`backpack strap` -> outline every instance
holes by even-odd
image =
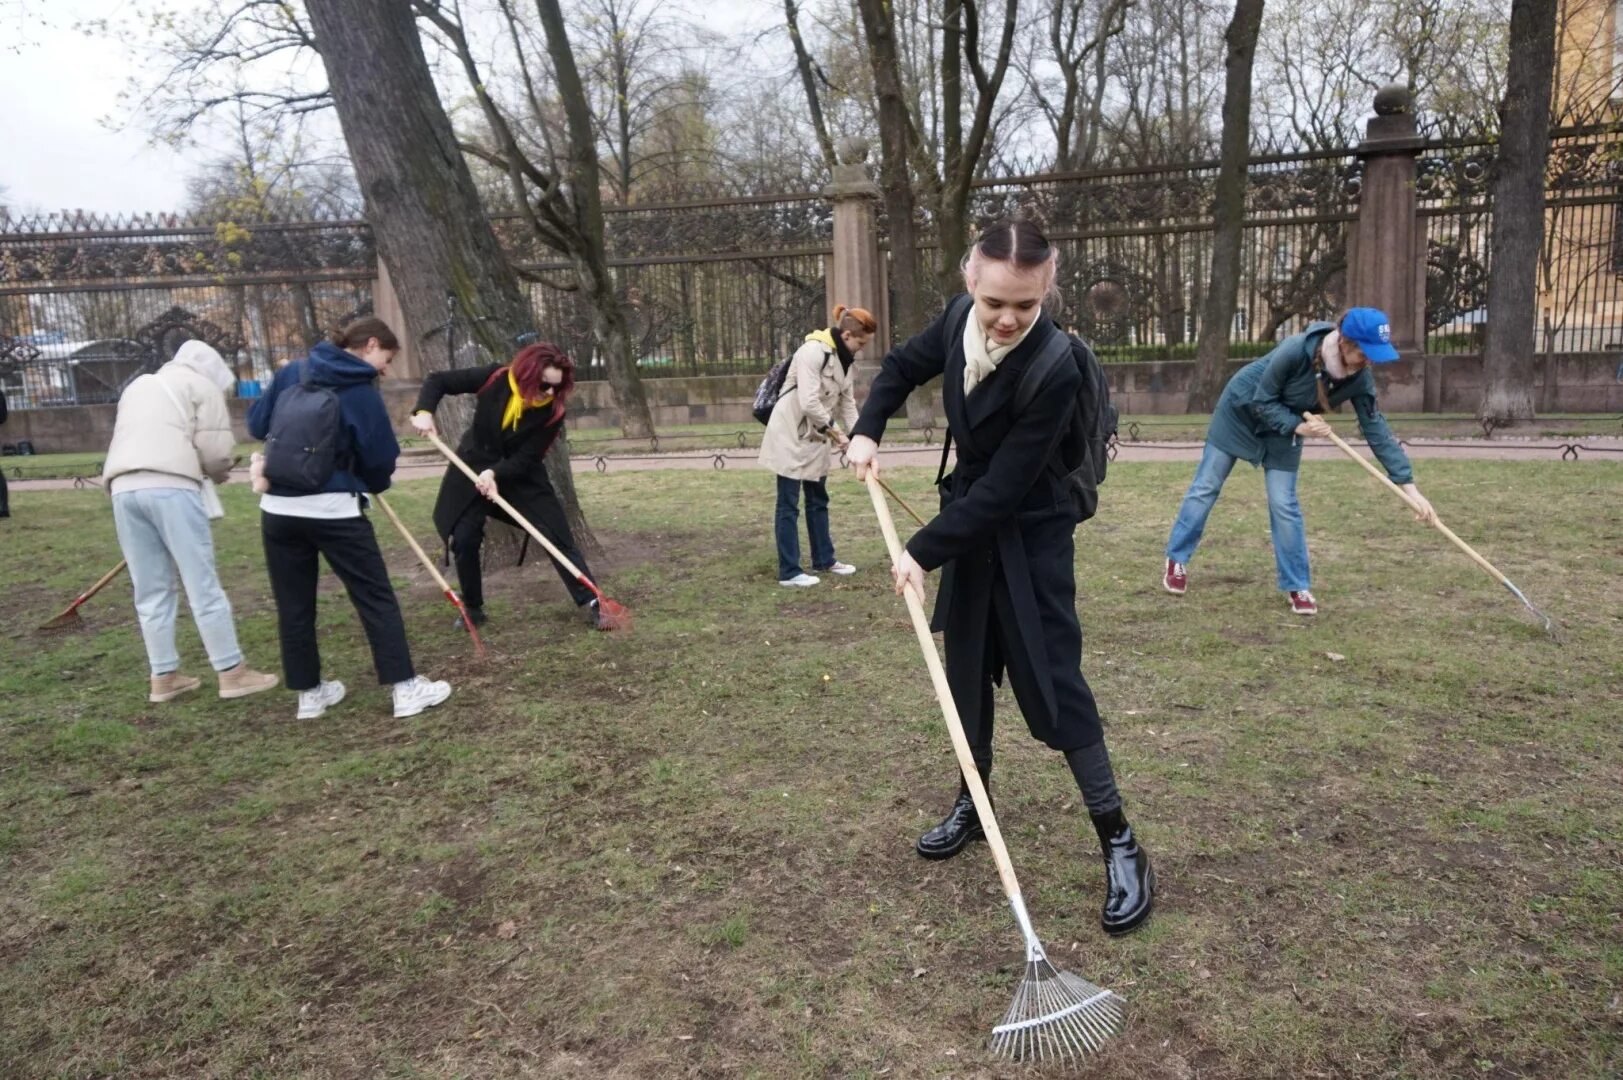
[[[948,307],[946,313],[949,326],[954,327],[953,334],[949,341],[962,337],[967,319],[972,311],[974,300],[972,295],[964,293],[953,298]],[[952,442],[951,428],[949,422],[944,440],[941,459],[935,484],[939,485],[945,477],[948,457]]]
[[[1023,374],[1015,395],[1014,407],[1017,417],[1029,408],[1038,391],[1062,361],[1070,356],[1072,348],[1071,336],[1055,325],[1053,331],[1038,354]]]

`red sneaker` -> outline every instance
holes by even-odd
[[[1175,562],[1169,558],[1166,562],[1163,581],[1163,586],[1167,592],[1176,595],[1182,595],[1186,592],[1187,584],[1187,567],[1183,564]]]
[[[1318,606],[1310,591],[1306,590],[1289,591],[1292,613],[1304,616],[1315,616],[1318,612]]]

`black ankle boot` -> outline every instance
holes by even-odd
[[[1091,815],[1103,850],[1107,879],[1107,894],[1100,923],[1107,933],[1114,936],[1129,933],[1147,920],[1153,907],[1154,875],[1148,855],[1137,842],[1120,808],[1101,815]]]
[[[488,622],[488,617],[482,607],[467,606],[465,609],[467,614],[467,621],[465,622],[459,613],[454,624],[456,628],[466,630],[469,622],[476,628],[483,626]]]
[[[985,838],[979,816],[967,787],[961,784],[960,791],[951,809],[943,820],[922,835],[916,843],[917,854],[927,859],[942,860],[955,856],[972,840]]]

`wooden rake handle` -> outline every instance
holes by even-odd
[[[443,592],[450,594],[454,591],[428,555],[389,504],[381,495],[373,494],[369,497],[375,500],[392,522]]]
[[[1020,887],[988,795],[969,747],[924,610],[922,595],[909,587],[903,594],[942,710],[960,768],[976,808],[1006,894],[1023,916],[1024,910]],[[894,567],[899,564],[902,551],[893,520],[877,477],[870,477],[867,486]]]
[[[873,475],[873,479],[920,527],[925,526],[926,521],[882,479],[878,475]]]
[[[1412,510],[1419,514],[1419,508],[1410,497],[1383,472],[1331,430],[1328,435],[1329,439],[1348,456],[1394,493]],[[1511,586],[1507,577],[1444,524],[1434,514],[1430,523],[1440,532],[1500,584]]]
[[[76,608],[91,598],[127,568],[127,560],[122,558],[119,562],[88,589],[73,601],[70,610]]]
[[[550,541],[498,493],[490,499],[496,505],[502,509],[548,552],[562,566],[578,580],[597,591],[595,585]],[[463,472],[472,481],[477,484],[479,476],[435,433],[429,431],[426,435],[447,460]]]

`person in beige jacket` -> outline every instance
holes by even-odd
[[[273,688],[278,677],[249,669],[238,644],[231,606],[218,578],[205,496],[217,503],[211,484],[225,481],[232,465],[234,444],[225,394],[235,378],[218,352],[201,341],[187,341],[160,371],[135,378],[120,396],[112,441],[102,475],[112,498],[115,524],[133,585],[135,605],[150,665],[149,701],[166,702],[198,688],[201,680],[181,674],[174,633],[180,587],[184,586],[198,630],[218,678],[220,698],[238,698]]]
[[[834,447],[843,447],[857,416],[851,370],[855,356],[868,342],[878,327],[875,318],[864,309],[835,306],[830,327],[810,333],[791,359],[782,390],[767,426],[758,461],[778,475],[775,527],[780,586],[810,587],[821,580],[801,567],[798,532],[800,489],[806,492],[806,516],[814,570],[844,575],[854,573],[855,567],[837,560],[829,528],[827,482]]]

